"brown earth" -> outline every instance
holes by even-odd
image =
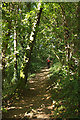
[[[52,112],[52,104],[50,92],[48,89],[49,85],[48,80],[49,82],[49,69],[45,68],[41,70],[40,73],[36,73],[36,76],[34,78],[30,78],[28,81],[28,84],[29,88],[26,92],[25,90],[25,95],[21,96],[23,97],[17,100],[13,100],[15,101],[10,105],[7,105],[6,110],[7,108],[7,113],[3,114],[3,117],[10,118],[28,118],[33,119],[31,118],[39,119],[39,118],[51,120]]]

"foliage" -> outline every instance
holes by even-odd
[[[80,92],[80,59],[80,30],[79,23],[80,21],[79,16],[80,18],[79,11],[79,3],[74,2],[72,3],[41,3],[21,2],[23,3],[15,2],[3,2],[2,5],[2,74],[3,74],[2,78],[3,94],[3,98],[10,94],[10,95],[14,93],[17,88],[20,89],[24,89],[27,84],[27,79],[31,76],[35,76],[35,72],[38,72],[41,68],[46,66],[46,60],[49,55],[52,62],[52,65],[50,71],[50,77],[52,84],[53,88],[52,89],[52,95],[53,101],[56,100],[56,103],[54,117],[57,116],[62,117],[75,117],[80,116],[79,110],[80,102],[80,97],[78,97]]]
[[[77,78],[77,75],[76,74],[72,75],[71,74],[69,75],[68,76],[66,67],[63,66],[62,69],[60,65],[59,64],[57,68],[57,66],[55,63],[54,68],[51,69],[51,72],[55,73],[52,75],[51,74],[52,88],[51,94],[52,92],[52,97],[53,101],[56,101],[55,104],[54,108],[53,106],[54,110],[54,117],[57,116],[55,117],[68,118],[77,118],[78,116],[77,117],[78,113],[78,82],[76,78]],[[55,69],[56,68],[58,69]]]

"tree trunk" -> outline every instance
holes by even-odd
[[[17,78],[17,37],[16,28],[14,26],[14,79],[16,82]]]
[[[36,19],[33,25],[32,31],[30,37],[30,41],[29,45],[30,49],[29,52],[28,61],[29,62],[25,63],[24,67],[25,65],[24,69],[25,79],[25,85],[27,83],[28,71],[31,59],[31,56],[33,49],[36,39],[36,36],[37,34],[40,21],[40,19],[43,7],[42,9],[41,4],[40,2],[38,5],[38,9],[37,13],[38,11],[36,18]]]
[[[16,77],[18,77],[17,66],[17,16],[16,18],[14,21],[14,81],[16,82],[18,78]],[[15,10],[16,16],[18,13],[19,5],[16,4],[15,6]]]

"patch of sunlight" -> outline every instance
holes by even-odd
[[[22,109],[22,107],[17,107],[18,109]]]
[[[58,107],[58,109],[59,111],[64,109],[65,107],[61,105],[62,106]]]
[[[34,105],[32,104],[30,104],[30,107]]]
[[[49,96],[46,98],[47,100],[51,98],[51,96]]]
[[[59,115],[59,113],[56,114]]]
[[[14,115],[14,117],[17,117],[17,115]]]
[[[22,117],[22,114],[19,114],[20,117]]]
[[[24,109],[21,107],[11,107],[7,108],[7,110],[16,109]]]
[[[44,70],[48,73],[49,71],[48,67],[47,69]]]
[[[52,110],[53,108],[52,104],[51,106],[48,106],[47,108]]]
[[[6,109],[8,110],[17,108],[15,107],[10,107],[8,108]]]
[[[52,107],[54,108],[56,104],[56,101],[53,100]]]
[[[48,90],[49,90],[51,86],[49,86],[45,89]]]
[[[54,88],[58,88],[59,86],[59,84],[58,81]]]
[[[40,112],[41,112],[43,108],[38,108],[37,111]]]
[[[42,118],[40,119],[44,118],[42,119],[48,119],[49,117],[48,113],[47,115],[43,113],[42,114],[38,114],[37,117],[38,118]]]
[[[41,77],[45,75],[43,73],[39,73],[40,78]]]
[[[30,88],[30,90],[35,90],[35,88]]]
[[[37,110],[32,109],[32,111],[33,113],[37,113]]]
[[[73,35],[76,36],[77,36],[77,34]]]
[[[34,83],[36,81],[29,81],[29,83]]]
[[[31,33],[30,40],[31,41],[33,41],[33,38]]]
[[[32,111],[29,113],[26,112],[24,115],[26,117],[32,118],[33,116],[33,112]]]
[[[50,77],[50,75],[47,75],[47,77]]]
[[[22,70],[20,70],[20,77],[24,78],[25,76]]]
[[[42,100],[46,99],[44,98],[40,99]]]
[[[26,49],[30,49],[30,46],[28,44]]]
[[[43,104],[40,106],[43,108],[45,108],[45,105]]]
[[[45,87],[43,86],[45,85],[41,85],[41,88]]]
[[[48,94],[43,95],[46,97],[48,97]]]
[[[55,102],[57,101],[53,100],[53,104],[57,103]]]

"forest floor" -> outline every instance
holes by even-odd
[[[6,107],[7,111],[6,113],[3,113],[3,118],[30,118],[32,120],[33,117],[36,120],[41,118],[49,120],[51,120],[52,117],[51,117],[53,113],[52,103],[51,98],[51,94],[49,90],[48,89],[49,85],[50,86],[48,82],[49,80],[49,69],[46,68],[46,67],[43,69],[38,73],[36,73],[35,77],[29,79],[28,82],[28,87],[29,85],[28,91],[27,89],[24,93],[24,95],[20,96],[22,97],[18,99],[13,101],[12,103],[11,101],[11,104],[9,99],[9,103]]]

